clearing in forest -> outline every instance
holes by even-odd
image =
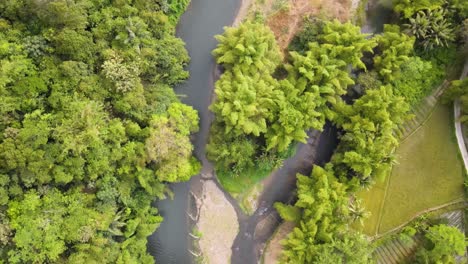
[[[364,221],[363,232],[369,235],[375,235],[384,233],[411,219],[416,215],[424,210],[442,205],[464,197],[463,182],[463,166],[459,156],[454,133],[451,107],[438,104],[428,121],[414,133],[402,142],[396,152],[397,163],[393,166],[391,174],[384,182],[377,183],[370,191],[363,191],[358,195],[363,201],[363,205],[372,215]]]
[[[343,22],[349,20],[357,5],[358,1],[346,0],[249,0],[251,1],[247,17],[251,19],[260,14],[265,17],[266,23],[274,33],[279,45],[282,50],[286,49],[291,40],[302,26],[303,18],[311,15],[331,19],[335,18]]]

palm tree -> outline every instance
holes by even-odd
[[[125,220],[125,218],[122,218],[122,214],[123,210],[117,212],[114,218],[107,231],[109,232],[111,236],[115,236],[119,237],[120,236],[124,236],[123,230],[126,225]]]
[[[366,177],[364,178],[360,178],[359,181],[360,187],[366,190],[368,190],[372,187],[375,182],[372,178],[373,177]]]
[[[360,224],[363,225],[363,220],[369,217],[370,217],[371,213],[370,212],[365,210],[365,208],[361,205],[362,201],[359,199],[353,198],[349,206],[350,215],[352,222],[357,222],[358,220]]]
[[[408,28],[409,33],[417,37],[417,38],[426,51],[435,48],[433,47],[442,46],[448,46],[449,43],[455,40],[455,33],[451,23],[445,18],[446,12],[444,8],[439,8],[434,10],[422,10],[416,13],[413,17],[409,19],[409,24],[404,25]]]

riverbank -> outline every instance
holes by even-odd
[[[241,2],[240,7],[232,25],[234,26],[238,26],[247,16],[249,12],[250,7],[252,4],[253,0],[241,0]]]
[[[224,194],[218,187],[212,175],[204,175],[196,185],[199,185],[199,194],[192,192],[192,196],[195,198],[197,211],[195,228],[198,238],[194,238],[196,239],[202,254],[192,253],[196,256],[201,254],[203,260],[208,263],[229,263],[232,253],[231,247],[239,229],[238,219],[234,208],[226,198]]]
[[[262,260],[262,264],[270,264],[277,263],[281,256],[282,251],[283,247],[280,242],[288,237],[286,236],[293,231],[295,223],[291,222],[283,222],[277,229],[266,246]]]
[[[314,16],[326,19],[337,19],[343,22],[351,20],[359,5],[360,0],[267,0],[261,1],[243,0],[233,24],[235,26],[239,25],[244,19],[253,19],[257,17],[263,17],[265,23],[273,32],[281,49],[285,50],[294,36],[302,27],[303,18],[309,16]]]

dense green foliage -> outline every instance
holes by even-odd
[[[462,25],[464,20],[468,18],[468,5],[467,1],[459,0],[394,0],[394,10],[398,13],[402,15],[402,21],[405,25],[409,34],[416,36],[418,46],[427,51],[442,47],[446,47],[455,43],[463,41],[463,34],[464,30]]]
[[[446,263],[457,263],[465,261],[464,255],[468,244],[465,239],[465,234],[456,227],[447,225],[447,219],[431,216],[431,213],[426,213],[411,221],[403,230],[399,232],[398,237],[409,240],[416,236],[422,238],[422,243],[420,243],[415,253],[411,258],[411,263],[423,263],[427,264]],[[459,259],[456,257],[462,257]]]
[[[468,120],[468,78],[465,78],[461,80],[454,80],[449,87],[445,92],[443,96],[443,102],[446,103],[451,103],[455,100],[459,99],[460,100],[462,115],[460,118],[461,123],[462,122],[467,122]]]
[[[376,40],[378,44],[376,55],[374,58],[374,67],[375,69],[385,81],[390,81],[395,79],[399,75],[401,71],[400,67],[409,60],[409,56],[413,53],[414,38],[400,32],[400,29],[398,25],[391,25],[388,24],[384,25],[384,32],[381,34],[376,36]]]
[[[280,160],[278,152],[273,145],[265,146],[265,134],[268,130],[280,111],[279,102],[285,99],[277,80],[271,76],[281,61],[281,55],[272,33],[267,27],[255,23],[247,22],[236,28],[226,28],[225,34],[217,37],[220,43],[213,53],[219,63],[223,65],[226,70],[215,85],[216,100],[209,108],[215,113],[216,118],[212,125],[210,139],[207,149],[208,158],[215,161],[219,173],[225,172],[232,175],[239,175],[255,166],[275,168]],[[280,151],[285,151],[289,143],[281,147]]]
[[[366,67],[361,60],[364,52],[372,52],[372,48],[376,46],[375,41],[371,39],[368,39],[369,34],[361,34],[361,29],[349,22],[345,23],[341,23],[337,20],[331,21],[323,21],[316,19],[311,19],[309,18],[304,21],[304,27],[302,31],[298,33],[293,40],[289,48],[291,51],[295,51],[302,54],[309,50],[310,43],[316,42],[320,44],[328,44],[336,46],[337,51],[336,56],[340,59],[347,61],[355,67],[365,69]]]
[[[381,87],[380,89],[374,90],[370,90],[363,96],[355,101],[353,105],[342,104],[338,109],[338,117],[336,120],[337,125],[342,128],[345,133],[341,138],[341,142],[335,154],[332,159],[338,177],[343,178],[349,177],[354,180],[365,181],[372,176],[386,175],[391,164],[394,158],[393,155],[394,150],[398,144],[398,140],[393,131],[397,126],[403,122],[409,109],[403,98],[394,95],[390,87]]]
[[[444,4],[444,0],[393,0],[393,2],[394,10],[399,13],[404,14],[402,15],[406,18],[412,17],[411,16],[421,10],[433,10],[438,8],[442,5]]]
[[[412,106],[416,105],[438,85],[445,76],[444,71],[429,61],[422,60],[420,57],[414,56],[409,59],[406,63],[401,66],[401,74],[391,82],[395,94],[404,97],[407,103]]]
[[[437,225],[429,227],[425,232],[425,239],[429,242],[427,247],[421,248],[416,254],[416,259],[418,263],[456,263],[455,257],[464,255],[467,245],[464,234],[455,227],[444,225]]]
[[[219,43],[216,49],[213,50],[213,54],[216,58],[217,63],[222,64],[226,69],[231,70],[238,67],[244,74],[252,75],[259,71],[267,73],[272,73],[281,61],[281,54],[272,32],[267,27],[257,23],[245,22],[236,28],[232,27],[226,27],[223,35],[215,36]]]
[[[307,177],[302,175],[297,175],[298,199],[294,207],[290,207],[279,204],[275,205],[283,218],[288,221],[295,220],[298,224],[283,243],[284,249],[282,257],[282,263],[352,263],[357,264],[370,263],[371,258],[369,245],[365,238],[348,230],[346,224],[349,218],[348,202],[345,185],[339,183],[333,175],[333,170],[330,168],[323,168],[315,166],[311,176]],[[301,210],[300,218],[297,215],[297,209]]]
[[[276,168],[282,163],[279,158],[292,142],[305,142],[307,129],[322,129],[326,119],[333,117],[333,107],[347,91],[348,86],[354,84],[349,72],[349,63],[359,68],[366,68],[361,59],[364,52],[371,52],[375,45],[374,41],[366,39],[366,35],[360,33],[359,28],[349,23],[343,24],[335,21],[321,23],[320,32],[316,42],[309,43],[302,52],[290,51],[288,62],[284,67],[285,78],[280,79],[274,73],[279,66],[281,57],[274,36],[268,28],[259,24],[247,22],[236,28],[227,28],[225,34],[216,37],[220,43],[213,53],[217,60],[227,69],[216,84],[216,99],[211,108],[216,116],[207,150],[209,159],[216,161],[217,171],[232,171],[235,176],[254,167],[259,168],[268,160],[271,168]],[[241,154],[232,152],[240,149],[245,149]]]
[[[200,166],[191,154],[193,148],[189,139],[190,134],[198,130],[198,117],[196,111],[178,101],[170,86],[183,80],[189,75],[183,68],[189,59],[182,42],[174,36],[174,22],[181,12],[170,8],[182,6],[173,1],[166,10],[166,1],[131,1],[52,0],[46,1],[22,0],[5,0],[0,3],[0,173],[0,257],[9,263],[154,263],[153,258],[146,253],[146,237],[153,232],[162,220],[150,203],[155,198],[164,198],[166,182],[186,181],[198,171]]]
[[[348,225],[355,221],[360,221],[369,215],[357,199],[347,200],[354,191],[371,185],[376,178],[384,178],[395,161],[394,152],[400,141],[394,130],[405,121],[410,107],[418,104],[444,77],[443,62],[425,60],[415,55],[414,48],[415,38],[401,31],[399,25],[384,25],[384,32],[367,41],[363,38],[350,37],[341,30],[349,26],[338,27],[336,23],[317,21],[308,21],[304,30],[292,41],[290,57],[291,65],[285,65],[288,82],[307,87],[314,87],[320,91],[329,87],[333,88],[333,93],[320,93],[316,95],[314,111],[320,113],[318,121],[330,120],[341,130],[340,143],[326,169],[315,166],[311,177],[298,176],[298,201],[293,205],[276,204],[275,206],[284,220],[297,222],[296,227],[284,242],[283,263],[367,263],[371,259],[367,242],[351,231]],[[357,71],[357,81],[360,97],[351,102],[342,100],[341,96],[348,92],[348,86],[355,83],[348,71],[349,64]],[[347,243],[349,251],[343,254],[338,248],[343,241]],[[348,48],[356,43],[362,43],[364,49]],[[344,32],[354,31],[349,29]],[[330,79],[334,80],[330,85]]]
[[[434,10],[424,10],[418,11],[416,15],[409,19],[409,23],[407,26],[411,34],[417,37],[424,49],[432,49],[437,46],[443,46],[447,47],[449,43],[455,40],[455,36],[454,28],[451,24],[445,17],[447,12],[443,8],[439,8]]]
[[[180,16],[184,13],[188,6],[190,2],[190,0],[160,0],[159,3],[160,8],[167,14],[171,22],[174,24],[179,20]]]
[[[354,221],[360,221],[369,215],[356,198],[348,199],[358,189],[371,186],[376,178],[384,178],[395,161],[395,151],[400,141],[394,130],[405,121],[410,107],[414,107],[442,81],[447,67],[456,61],[458,39],[464,42],[465,35],[456,36],[459,27],[453,25],[462,21],[465,4],[455,1],[394,0],[395,11],[403,14],[403,22],[408,23],[408,31],[402,31],[399,25],[384,25],[384,31],[370,39],[363,35],[357,35],[352,25],[310,19],[305,21],[304,28],[293,40],[290,46],[290,64],[285,65],[286,80],[297,87],[306,87],[307,91],[315,91],[313,109],[318,122],[322,124],[326,120],[332,121],[340,130],[340,142],[325,170],[315,165],[311,178],[298,175],[298,201],[293,205],[275,204],[283,220],[296,222],[296,227],[284,242],[285,248],[282,261],[286,263],[366,263],[370,261],[369,249],[366,241],[349,229],[348,224]],[[343,101],[342,96],[348,94],[349,86],[355,83],[358,99]],[[461,81],[448,91],[453,96],[460,95]],[[344,254],[338,249],[341,242],[347,244],[348,251]],[[431,263],[441,260],[438,256],[426,254]],[[354,80],[349,74],[351,68],[358,77]]]
[[[357,81],[363,93],[370,89],[378,89],[383,85],[390,85],[393,89],[394,94],[404,97],[405,101],[411,106],[415,106],[441,82],[445,75],[444,69],[451,57],[450,54],[441,54],[440,57],[445,57],[444,61],[439,61],[433,56],[431,61],[422,59],[414,54],[414,38],[402,33],[398,25],[384,25],[384,32],[374,37],[378,44],[373,61],[373,69],[369,72],[359,74]],[[427,53],[425,57],[432,58]]]

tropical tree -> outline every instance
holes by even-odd
[[[352,65],[357,68],[366,69],[365,64],[361,61],[364,52],[368,52],[373,53],[373,48],[377,45],[374,39],[368,38],[370,34],[362,34],[360,27],[354,25],[350,22],[342,23],[337,20],[330,22],[325,22],[321,33],[318,37],[318,42],[321,44],[330,44],[334,46],[333,49],[336,53],[336,57]]]
[[[273,119],[275,111],[277,98],[281,92],[278,88],[277,81],[270,76],[261,74],[258,72],[254,75],[245,75],[237,66],[231,71],[225,72],[220,79],[216,82],[215,93],[217,97],[215,103],[209,108],[224,122],[226,134],[232,131],[235,135],[247,134],[245,135],[253,134],[255,137],[267,132],[267,123]]]
[[[237,27],[226,27],[223,35],[215,36],[219,43],[217,47],[212,51],[218,63],[229,69],[236,67],[246,74],[254,74],[258,72],[271,73],[275,70],[282,58],[273,34],[266,26],[258,23],[246,22]]]
[[[409,32],[416,37],[425,50],[429,50],[434,48],[438,46],[442,46],[447,47],[450,43],[454,41],[456,36],[454,28],[450,22],[446,18],[447,14],[446,10],[442,8],[438,8],[433,10],[422,10],[417,12],[413,17],[409,18],[409,24],[405,24]]]
[[[337,177],[343,180],[356,178],[363,180],[369,177],[384,175],[393,161],[393,152],[398,144],[398,140],[392,131],[405,120],[409,107],[402,97],[395,96],[391,87],[381,87],[380,89],[367,91],[365,95],[355,101],[353,105],[340,104],[336,107],[339,117],[335,120],[336,124],[344,130],[344,134],[341,138],[341,142],[332,158]]]
[[[443,0],[393,0],[393,7],[395,11],[402,14],[405,18],[409,18],[415,14],[417,12],[421,10],[433,10],[438,8],[444,4],[446,2]]]
[[[156,175],[160,181],[176,182],[188,180],[192,176],[197,174],[201,166],[191,155],[193,148],[189,137],[191,133],[198,131],[198,115],[194,109],[179,103],[175,103],[169,107],[167,116],[154,116],[150,123],[150,134],[145,143],[146,156],[147,158],[146,162],[153,163],[157,165]]]
[[[373,251],[372,247],[364,235],[358,233],[352,230],[338,235],[336,239],[334,239],[332,243],[320,245],[315,249],[317,252],[316,257],[309,263],[326,264],[344,263],[355,264],[365,264],[374,262],[371,252]]]
[[[425,236],[429,243],[428,247],[424,247],[416,253],[416,258],[418,263],[456,263],[455,258],[457,256],[462,256],[466,249],[467,243],[464,234],[455,227],[444,225],[437,225],[429,228],[426,233]]]
[[[318,122],[319,126],[323,126],[326,117],[332,117],[332,112],[330,107],[337,103],[346,92],[348,85],[355,84],[349,75],[346,61],[340,59],[338,55],[343,46],[321,45],[315,42],[309,44],[309,49],[304,55],[294,52],[290,52],[291,60],[291,64],[285,65],[288,75],[288,79],[298,90],[300,94],[313,96],[314,104],[310,106],[321,115],[316,117],[316,120],[311,119],[314,123]]]
[[[364,224],[363,220],[367,218],[371,215],[370,212],[365,209],[362,204],[362,200],[354,198],[354,200],[352,200],[349,206],[349,211],[352,222],[358,222],[362,225]]]
[[[226,134],[221,126],[223,124],[217,124],[216,121],[212,125],[210,133],[210,138],[206,148],[207,150],[207,157],[214,162],[218,173],[224,171],[231,171],[237,176],[245,170],[254,166],[255,157],[259,147],[253,139],[245,136],[246,135],[236,136],[231,133]]]
[[[185,79],[189,74],[184,69],[189,59],[182,40],[175,37],[174,20],[166,15],[174,11],[179,14],[189,1],[168,1],[176,10],[162,10],[163,1],[23,0],[5,0],[0,2],[0,133],[0,263],[154,263],[154,258],[147,253],[147,236],[154,232],[163,219],[151,205],[154,199],[163,199],[168,191],[164,182],[183,181],[198,173],[200,166],[193,156],[190,135],[198,130],[198,116],[191,107],[181,104],[171,86]]]
[[[375,37],[378,44],[376,54],[374,58],[374,65],[375,69],[385,81],[390,81],[395,79],[399,75],[401,66],[407,61],[412,53],[415,39],[403,33],[401,33],[398,25],[391,25],[385,24],[383,33]]]
[[[406,63],[401,66],[401,73],[391,82],[395,95],[404,97],[406,102],[412,106],[416,105],[436,87],[441,82],[444,77],[445,73],[443,70],[436,66],[430,61],[426,61],[416,56],[412,56]]]
[[[344,231],[346,219],[348,215],[347,200],[345,193],[345,186],[337,181],[333,176],[333,172],[330,168],[324,169],[315,165],[310,178],[299,174],[297,176],[298,200],[294,206],[302,211],[299,223],[283,242],[284,248],[282,258],[282,263],[311,263],[313,259],[318,257],[319,252],[315,250],[320,244],[331,243],[336,238],[336,234]],[[292,219],[287,216],[286,219]]]
[[[323,115],[316,110],[316,102],[317,94],[305,91],[296,86],[287,79],[279,81],[279,88],[282,92],[279,96],[276,102],[277,108],[274,119],[272,121],[265,135],[267,143],[267,149],[277,149],[281,151],[285,150],[293,141],[302,142],[306,142],[307,135],[306,132],[309,128],[321,129],[323,125]]]

